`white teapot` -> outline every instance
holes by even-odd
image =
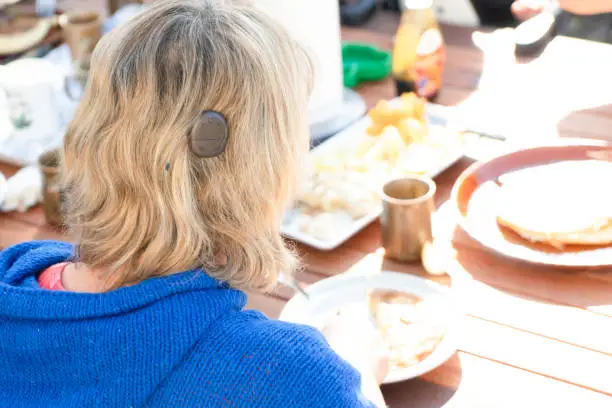
[[[58,133],[62,131],[65,120],[62,116],[62,109],[60,105],[60,96],[64,97],[65,93],[64,86],[65,81],[62,74],[53,63],[40,59],[21,59],[0,67],[0,155],[20,158],[22,162],[33,163],[42,152],[48,148],[48,143],[52,138],[57,143]]]

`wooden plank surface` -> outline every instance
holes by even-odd
[[[444,365],[419,379],[384,387],[384,393],[391,407],[437,408],[442,407],[474,408],[523,407],[612,407],[612,274],[611,270],[567,272],[520,264],[488,253],[458,228],[449,214],[447,200],[454,180],[471,162],[464,160],[437,178],[438,185],[436,235],[452,239],[454,254],[451,271],[460,283],[459,289],[467,311],[457,355]],[[525,130],[524,138],[547,138],[551,130],[563,137],[588,137],[609,139],[612,122],[612,82],[607,80],[612,60],[612,47],[559,37],[535,60],[506,59],[503,33],[446,26],[444,32],[448,47],[448,63],[439,103],[457,106],[465,117],[492,116],[498,133],[515,134]],[[394,270],[426,277],[420,264],[402,265],[385,259],[380,249],[380,226],[375,222],[338,249],[328,253],[297,246],[306,268],[298,277],[307,285],[329,276],[352,271]],[[0,215],[0,247],[32,239],[68,239],[62,233],[46,225],[41,207],[26,212]],[[397,16],[381,13],[364,29],[343,29],[343,35],[346,40],[366,41],[390,50],[397,22]],[[275,319],[292,293],[288,288],[280,287],[271,294],[249,294],[248,308],[259,310]],[[363,86],[358,89],[370,108],[379,100],[393,97],[395,92],[391,79]],[[475,31],[486,35],[481,39],[490,46],[482,50],[473,45]],[[8,176],[16,169],[0,164],[0,171]],[[586,61],[591,61],[587,78],[583,77]],[[486,55],[493,52],[498,39],[498,56]],[[447,284],[449,279],[439,278],[440,282]]]

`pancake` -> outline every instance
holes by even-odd
[[[501,225],[512,230],[523,238],[532,242],[546,243],[560,249],[568,245],[595,245],[599,246],[612,244],[612,188],[608,187],[612,178],[612,163],[596,161],[580,161],[559,163],[527,169],[508,176],[501,180],[502,185],[499,196],[497,222]]]

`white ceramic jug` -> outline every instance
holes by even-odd
[[[343,74],[341,48],[339,3],[335,0],[255,0],[255,5],[266,12],[285,26],[288,31],[309,50],[314,58],[317,70],[315,80],[315,86],[311,97],[309,114],[311,124],[323,122],[338,115],[342,107],[343,101]]]
[[[63,77],[52,63],[38,59],[21,59],[0,67],[0,92],[3,104],[3,108],[0,114],[0,122],[6,122],[7,117],[13,129],[12,136],[22,138],[26,140],[34,140],[43,138],[59,130],[61,125],[61,115],[57,102],[57,92],[63,92]]]

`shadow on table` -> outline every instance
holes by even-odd
[[[411,407],[428,408],[440,408],[445,406],[454,396],[461,381],[462,373],[459,356],[456,354],[444,365],[420,378],[399,383],[387,385],[383,387],[383,392],[387,403],[390,407],[397,408],[407,408]]]
[[[495,290],[508,294],[506,301],[522,301],[566,307],[571,306],[592,311],[597,313],[608,314],[612,313],[612,293],[609,289],[612,278],[612,268],[580,270],[559,268],[550,266],[536,265],[507,258],[483,247],[458,227],[455,231],[453,241],[463,243],[458,245],[457,260],[464,270],[468,272],[474,280],[490,286]],[[515,302],[516,307],[521,305]]]
[[[557,128],[558,134],[564,137],[597,139],[612,142],[612,104],[579,110],[572,112],[560,120],[557,124]]]

